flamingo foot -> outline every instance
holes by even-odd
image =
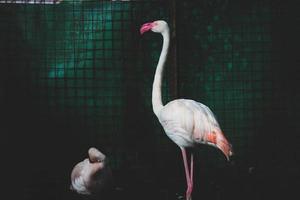
[[[190,196],[186,196],[186,200],[192,200],[192,197]]]
[[[192,196],[191,193],[192,195],[193,185],[192,184],[189,184],[186,192],[186,200],[192,200]]]

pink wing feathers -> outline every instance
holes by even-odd
[[[195,101],[191,100],[182,100],[182,101],[188,109],[193,111],[194,122],[193,127],[193,131],[192,135],[194,142],[199,143],[207,144],[216,147],[222,151],[229,161],[229,157],[233,154],[232,150],[232,146],[228,141],[224,135],[217,121],[215,116],[211,110],[205,105]]]

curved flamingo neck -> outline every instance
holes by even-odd
[[[161,33],[163,37],[163,44],[157,67],[155,72],[152,90],[152,104],[153,110],[156,116],[158,116],[159,111],[163,108],[162,97],[161,87],[162,83],[163,73],[164,66],[167,58],[168,51],[170,40],[169,30],[167,27],[166,30],[165,30]]]

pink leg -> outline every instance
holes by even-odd
[[[184,164],[185,170],[186,179],[187,183],[187,188],[188,186],[186,193],[186,200],[190,200],[191,198],[192,187],[190,174],[189,172],[187,160],[186,152],[184,148],[181,148]]]
[[[187,200],[191,200],[191,196],[193,188],[193,154],[191,154],[190,163],[191,161],[190,166],[190,181],[188,185],[188,188],[186,192]]]
[[[193,167],[194,169],[193,164],[194,166],[193,159],[194,161],[193,156],[193,152],[191,155],[191,163],[190,167],[191,173],[190,175],[192,187],[193,187],[193,170],[194,172]]]

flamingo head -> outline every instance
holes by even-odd
[[[142,34],[150,30],[153,32],[160,33],[165,32],[163,31],[168,30],[168,26],[167,22],[166,22],[162,20],[157,20],[157,21],[146,23],[142,25],[140,29],[140,33]]]
[[[106,156],[97,149],[93,147],[91,147],[88,151],[89,159],[91,163],[102,162],[105,160]]]

